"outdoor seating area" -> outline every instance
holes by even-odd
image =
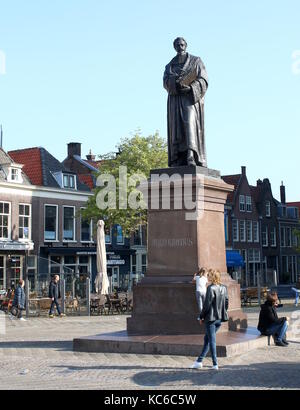
[[[108,295],[102,295],[92,294],[90,302],[90,314],[93,315],[125,314],[131,312],[133,307],[133,299],[132,292],[122,292],[120,293],[115,293]]]
[[[259,299],[258,294],[259,296],[259,292],[258,287],[247,287],[249,288],[245,288],[241,289],[241,298],[242,306],[251,306],[255,303],[257,304]],[[261,287],[260,290],[260,298],[262,302],[266,299],[268,291],[270,291],[270,289],[266,287]]]

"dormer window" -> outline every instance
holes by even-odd
[[[19,169],[15,168],[11,168],[11,180],[14,181],[18,181],[19,179]]]
[[[67,189],[74,189],[76,188],[75,181],[75,175],[63,174],[63,187]]]

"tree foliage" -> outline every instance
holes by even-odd
[[[116,182],[116,209],[111,209],[101,210],[97,205],[97,196],[103,188],[98,186],[94,190],[94,195],[88,200],[87,207],[83,212],[83,218],[98,220],[103,218],[106,222],[106,226],[121,225],[123,229],[123,233],[128,236],[137,229],[139,225],[147,223],[147,211],[139,209],[135,210],[130,208],[128,205],[126,209],[120,209],[119,202],[119,188],[120,184],[119,171],[120,167],[127,167],[127,199],[134,188],[128,185],[129,178],[135,174],[139,174],[149,178],[151,169],[166,168],[168,165],[167,142],[156,133],[147,137],[143,137],[139,131],[132,138],[123,138],[117,146],[117,153],[110,153],[98,156],[101,163],[97,177],[105,175],[112,175]]]

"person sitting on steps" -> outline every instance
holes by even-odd
[[[286,340],[286,334],[288,327],[288,321],[286,317],[278,318],[276,310],[276,306],[278,303],[278,296],[276,292],[272,292],[267,295],[267,299],[265,303],[261,305],[261,309],[259,317],[259,321],[257,329],[265,336],[273,336],[276,346],[286,347],[289,344]]]

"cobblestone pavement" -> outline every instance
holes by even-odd
[[[0,389],[126,389],[130,390],[147,389],[183,390],[192,389],[300,389],[300,337],[296,335],[287,349],[273,346],[252,351],[234,358],[223,358],[219,360],[220,368],[219,372],[209,371],[210,359],[205,361],[203,370],[190,370],[189,367],[196,358],[188,357],[124,354],[98,354],[76,353],[72,351],[72,339],[76,337],[123,330],[126,326],[126,316],[78,317],[56,318],[51,320],[47,318],[35,318],[25,322],[11,321],[5,316],[6,334],[0,334]],[[251,326],[257,324],[258,309],[247,309]],[[281,315],[290,314],[295,308],[291,307],[281,311]]]

